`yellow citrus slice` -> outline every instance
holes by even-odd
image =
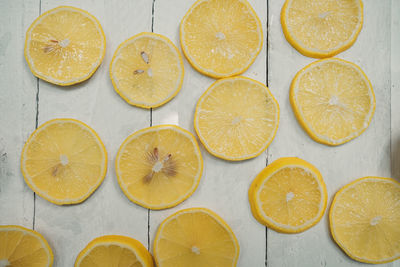
[[[371,84],[364,72],[355,64],[340,59],[332,58],[317,61],[305,67],[297,73],[291,84],[290,97],[290,101],[295,114],[299,122],[312,139],[321,143],[334,146],[345,143],[355,138],[367,129],[372,119],[375,109],[375,95]]]
[[[44,237],[40,233],[20,226],[12,225],[7,225],[5,226],[0,226],[0,266],[9,267],[27,267],[31,266],[40,267],[51,267],[53,264],[53,254],[51,249]]]
[[[331,206],[329,216],[331,233],[335,241],[343,250],[348,256],[355,260],[362,262],[377,264],[393,261],[400,258],[400,183],[393,179],[378,177],[365,177],[354,181],[341,188],[336,194]]]
[[[316,58],[324,58],[333,56],[351,47],[356,40],[363,24],[363,5],[361,0],[348,0],[344,1],[328,0],[286,0],[281,13],[281,21],[284,34],[289,43],[303,55]]]
[[[182,86],[184,74],[183,60],[176,46],[166,37],[158,34],[145,32],[134,36],[120,44],[114,54],[110,67],[110,75],[115,91],[126,101],[132,105],[144,108],[151,108],[158,107],[169,101],[178,93]]]
[[[26,182],[33,191],[43,198],[53,203],[58,205],[79,203],[85,200],[94,192],[104,179],[107,168],[107,154],[104,145],[95,131],[85,124],[75,119],[54,119],[43,124],[31,134],[23,149],[21,159],[21,169]]]
[[[259,82],[248,78],[239,76],[240,77],[227,78],[215,81],[200,98],[197,104],[194,119],[194,127],[201,141],[207,150],[212,154],[217,157],[233,161],[237,161],[255,157],[262,153],[272,141],[275,136],[279,122],[279,107],[277,101],[266,86]]]
[[[261,50],[262,46],[263,35],[261,23],[256,13],[246,0],[197,0],[189,10],[181,21],[180,30],[180,38],[182,49],[187,59],[195,69],[203,74],[216,78],[228,77],[240,74],[249,68]]]
[[[118,267],[154,267],[152,256],[142,244],[135,239],[126,236],[110,235],[94,238],[79,254],[75,262],[75,267],[109,267],[113,266]]]
[[[203,208],[192,208],[179,211],[165,219],[159,227],[155,238],[153,251],[157,267],[177,267],[196,266],[194,267],[208,266],[231,267],[236,265],[239,255],[239,244],[234,234],[231,229],[222,218],[210,210]]]
[[[320,221],[325,211],[327,203],[327,189],[320,173],[313,165],[301,159],[292,157],[278,159],[270,164],[259,173],[252,183],[249,190],[249,200],[252,212],[255,218],[262,224],[276,231],[284,233],[298,233],[309,229]]]
[[[100,24],[97,19],[86,11],[73,7],[65,6],[61,6],[44,13],[34,21],[26,33],[25,48],[25,58],[33,74],[39,78],[54,84],[65,86],[75,84],[83,81],[91,77],[101,63],[105,54],[106,42],[104,33]]]
[[[191,133],[177,126],[171,125],[162,125],[146,128],[138,131],[129,136],[122,144],[118,152],[116,159],[116,172],[119,184],[122,190],[131,201],[144,207],[151,209],[163,209],[175,206],[189,197],[196,189],[198,185],[202,174],[203,164],[201,153],[195,138]]]

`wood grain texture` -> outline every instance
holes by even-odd
[[[400,1],[392,0],[391,3],[391,143],[392,177],[393,177],[400,181],[400,104],[399,106],[400,100],[400,16],[399,18],[400,10]]]

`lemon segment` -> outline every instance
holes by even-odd
[[[181,267],[192,266],[196,267],[205,266],[218,266],[222,267],[229,266],[236,266],[239,255],[239,244],[234,234],[228,225],[216,214],[210,210],[203,208],[192,208],[179,211],[164,220],[159,227],[154,242],[154,258],[158,267]]]
[[[106,41],[104,33],[100,24],[97,19],[86,11],[73,7],[61,6],[44,13],[34,21],[26,33],[25,48],[25,58],[33,74],[39,78],[54,84],[65,86],[75,84],[83,81],[91,77],[101,63],[105,55]]]
[[[184,74],[183,60],[176,46],[167,38],[161,35],[153,33],[142,33],[132,37],[124,42],[119,46],[114,54],[110,67],[110,76],[115,90],[122,98],[130,104],[144,108],[154,108],[162,105],[169,101],[178,93],[182,86]]]
[[[277,101],[266,86],[259,82],[248,78],[239,76],[240,77],[227,78],[215,81],[200,98],[197,104],[194,119],[194,126],[198,136],[205,147],[214,156],[233,161],[237,161],[255,157],[262,153],[272,141],[276,133],[279,122],[279,107]]]
[[[193,135],[189,132],[177,126],[171,125],[161,125],[147,128],[135,132],[124,141],[119,150],[116,159],[116,171],[119,185],[127,197],[133,202],[150,209],[163,209],[175,206],[185,200],[194,192],[198,185],[202,174],[203,166],[203,162],[198,145]]]
[[[371,84],[364,72],[356,65],[350,62],[334,58],[316,61],[305,67],[297,73],[291,84],[290,95],[290,101],[295,114],[298,120],[307,133],[316,141],[325,144],[334,146],[348,142],[358,136],[367,129],[372,119],[375,109],[375,95]]]
[[[400,258],[400,233],[399,229],[400,221],[400,183],[395,180],[390,178],[372,177],[365,177],[354,181],[341,188],[336,194],[331,206],[329,216],[331,233],[335,241],[350,258],[361,262],[379,264],[393,261]]]
[[[70,119],[54,119],[45,123],[32,133],[25,145],[22,152],[21,161],[21,169],[26,182],[31,189],[40,196],[53,203],[58,205],[80,203],[90,196],[101,183],[105,176],[107,168],[107,154],[104,145],[93,129],[78,120]]]
[[[44,237],[40,233],[20,226],[12,225],[8,225],[4,226],[0,226],[0,266],[23,267],[31,266],[40,267],[51,267],[53,264],[53,254],[51,249]]]
[[[298,233],[306,230],[310,228],[320,221],[325,211],[327,203],[327,192],[325,184],[319,171],[311,164],[301,159],[289,157],[279,159],[270,164],[258,174],[252,183],[249,190],[249,200],[252,212],[255,218],[262,224],[276,231],[284,233]]]
[[[113,266],[124,267],[153,267],[154,265],[152,257],[145,247],[138,241],[130,237],[114,235],[105,236],[99,237],[91,241],[79,254],[75,262],[75,267],[109,267]]]
[[[261,23],[256,13],[246,0],[199,0],[193,4],[182,20],[180,26],[180,38],[182,49],[187,59],[195,69],[204,74],[216,78],[228,77],[243,73],[254,61],[261,50],[262,46],[263,35]]]
[[[344,1],[328,0],[286,0],[281,13],[281,21],[284,34],[289,43],[301,53],[306,56],[317,58],[324,58],[333,56],[349,48],[355,42],[363,24],[363,5],[361,0],[348,0]]]

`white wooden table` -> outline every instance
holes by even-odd
[[[114,160],[119,145],[131,133],[145,127],[167,123],[177,124],[193,132],[193,114],[197,99],[214,80],[196,72],[185,59],[185,76],[182,90],[173,100],[162,107],[151,111],[130,106],[115,93],[108,75],[111,57],[119,43],[141,31],[152,31],[168,36],[175,44],[179,44],[178,24],[194,0],[121,0],[117,1],[73,0],[0,0],[0,224],[19,224],[39,231],[47,238],[55,254],[55,267],[72,266],[79,251],[94,237],[109,234],[119,234],[134,237],[151,249],[156,230],[162,220],[179,209],[200,206],[210,208],[222,216],[232,228],[239,240],[241,252],[238,266],[250,267],[267,266],[356,266],[362,264],[351,260],[336,246],[329,234],[327,213],[318,225],[303,233],[294,235],[279,234],[260,225],[251,215],[246,192],[251,181],[267,164],[282,156],[297,156],[311,162],[321,171],[328,188],[329,200],[340,187],[357,178],[368,175],[385,176],[400,179],[400,75],[400,0],[364,0],[364,26],[353,47],[337,56],[360,65],[372,82],[376,96],[376,113],[368,130],[355,140],[338,147],[330,147],[313,142],[297,123],[289,103],[289,85],[296,72],[314,59],[302,56],[287,43],[281,30],[280,13],[284,0],[249,0],[262,22],[265,37],[263,49],[255,62],[244,75],[267,84],[281,106],[281,119],[277,136],[266,152],[254,159],[237,163],[220,160],[210,155],[202,147],[205,169],[199,188],[188,200],[174,208],[162,211],[150,211],[132,203],[123,195],[116,180]],[[24,183],[19,164],[21,150],[30,133],[40,124],[57,117],[72,117],[87,123],[98,132],[105,144],[110,158],[106,179],[97,191],[82,204],[69,206],[56,206],[36,196]],[[62,88],[37,79],[31,73],[23,56],[25,33],[32,21],[43,12],[60,5],[71,5],[87,10],[100,20],[107,38],[107,51],[103,63],[91,79],[76,86]],[[399,260],[384,266],[400,266]]]

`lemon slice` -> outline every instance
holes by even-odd
[[[51,249],[44,237],[40,233],[20,226],[12,225],[7,225],[5,226],[0,226],[0,266],[9,267],[25,267],[29,266],[42,267],[51,267],[53,264],[53,254]]]
[[[237,161],[255,157],[262,153],[272,141],[275,136],[279,122],[279,107],[277,101],[266,86],[259,82],[248,78],[240,77],[227,78],[215,81],[200,98],[197,104],[194,119],[194,127],[201,141],[207,150],[212,154],[217,157],[233,161]]]
[[[231,229],[222,218],[210,210],[203,208],[192,208],[179,211],[165,219],[159,227],[155,238],[153,251],[157,267],[209,266],[228,267],[236,266],[239,255],[239,244],[234,234]]]
[[[81,82],[90,78],[102,62],[105,54],[106,42],[104,33],[100,24],[97,19],[86,11],[73,7],[65,6],[61,6],[44,13],[34,21],[26,33],[25,48],[25,58],[33,74],[39,78],[54,84],[65,86],[75,84]]]
[[[262,46],[263,35],[261,23],[256,13],[246,0],[198,0],[189,10],[181,21],[180,30],[180,38],[182,49],[187,59],[195,69],[203,74],[216,78],[228,77],[240,74],[249,68],[261,50]]]
[[[107,166],[107,154],[104,145],[94,130],[80,121],[72,119],[54,119],[45,123],[32,133],[25,145],[22,152],[21,161],[21,169],[26,182],[31,189],[40,196],[53,203],[58,205],[80,203],[89,197],[101,183],[105,177]]]
[[[323,58],[333,56],[351,47],[356,40],[363,24],[363,5],[361,0],[348,0],[344,1],[328,0],[286,0],[281,13],[281,21],[284,34],[289,43],[303,55],[316,58]]]
[[[372,86],[364,72],[356,64],[339,59],[334,58],[315,61],[298,72],[292,82],[290,93],[290,100],[295,114],[298,120],[307,133],[316,141],[325,144],[334,146],[348,142],[358,136],[367,129],[372,119],[375,109],[375,97]]]
[[[162,125],[146,128],[138,131],[129,136],[122,144],[118,152],[116,159],[116,171],[119,185],[127,197],[133,202],[150,209],[163,209],[175,206],[185,200],[194,192],[198,185],[202,174],[203,166],[203,162],[198,145],[193,135],[189,132],[177,126],[171,125]]]
[[[154,266],[152,257],[145,247],[138,241],[130,237],[114,235],[110,235],[106,236],[102,236],[94,239],[80,252],[75,262],[75,267],[109,267],[113,266],[124,267],[152,267]]]
[[[145,32],[134,36],[120,44],[114,54],[110,67],[110,75],[115,91],[126,101],[132,105],[144,108],[154,108],[162,105],[169,101],[178,93],[182,86],[184,74],[183,60],[176,46],[167,38],[158,34]]]
[[[325,211],[327,203],[327,190],[321,175],[319,171],[311,164],[299,158],[288,157],[279,159],[270,164],[259,173],[252,183],[249,190],[249,200],[252,212],[255,218],[262,224],[276,231],[284,233],[298,233],[309,229],[320,221]]]
[[[331,233],[335,241],[344,251],[348,256],[355,260],[362,262],[377,264],[393,261],[400,258],[400,233],[399,229],[400,221],[400,183],[393,179],[377,177],[365,177],[354,181],[348,184],[338,191],[335,196],[331,206],[329,216]]]

